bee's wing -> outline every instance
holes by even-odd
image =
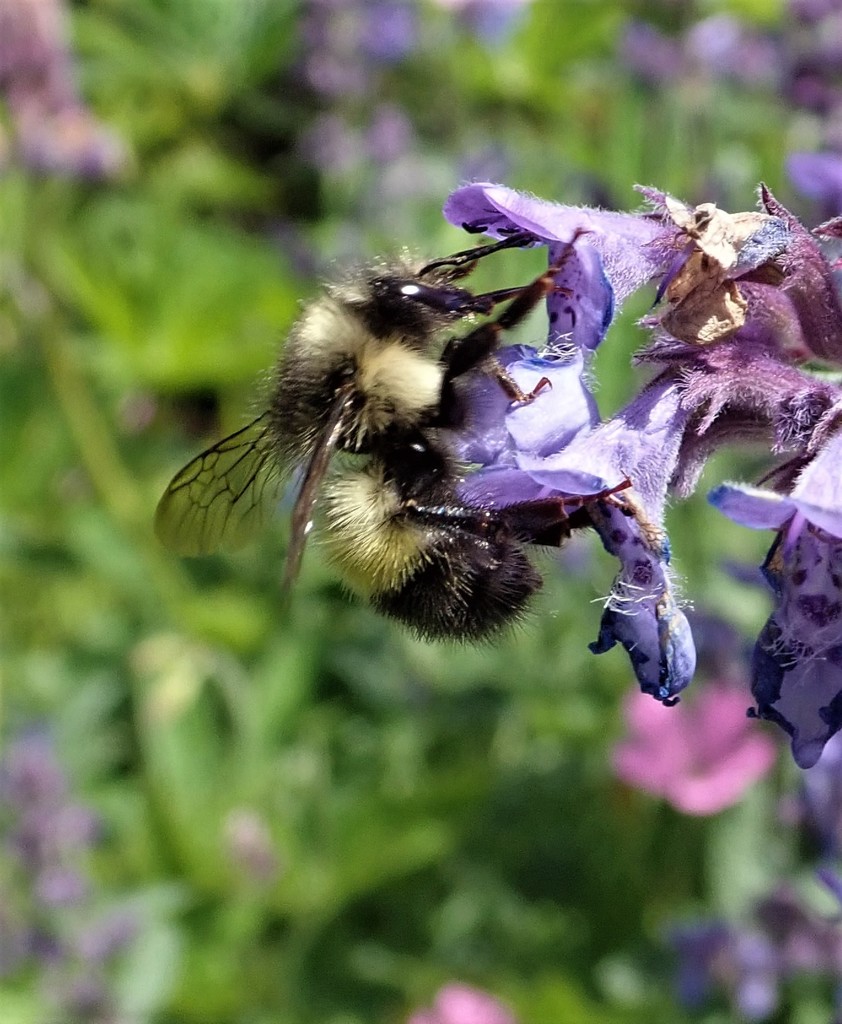
[[[236,550],[252,538],[264,525],[271,511],[271,499],[276,495],[282,474],[270,441],[266,412],[247,426],[213,445],[195,458],[176,474],[161,498],[155,514],[155,530],[160,540],[169,548],[179,554],[189,556],[203,555],[222,550]]]
[[[292,526],[282,585],[283,592],[288,593],[298,574],[307,537],[312,527],[313,512],[320,484],[326,472],[330,458],[337,445],[344,426],[344,417],[353,388],[349,383],[338,390],[322,433],[312,452],[303,477],[292,515]]]

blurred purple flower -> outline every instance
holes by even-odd
[[[106,178],[116,176],[127,163],[128,155],[125,145],[114,133],[100,123],[81,101],[75,83],[65,8],[61,0],[4,0],[0,5],[0,95],[6,98],[15,132],[16,147],[23,161],[37,171],[93,178]]]
[[[414,131],[410,120],[400,107],[393,104],[384,103],[377,106],[373,111],[365,139],[366,147],[373,160],[385,164],[395,161],[410,150],[414,141]]]
[[[408,1019],[407,1024],[517,1024],[515,1017],[500,1003],[492,996],[476,988],[460,983],[453,982],[442,987],[437,994],[432,1008],[415,1012]]]
[[[633,19],[626,24],[619,38],[619,55],[622,62],[627,68],[646,82],[656,85],[674,80],[682,73],[684,60],[682,51],[679,41],[666,35],[650,23]]]
[[[331,175],[340,175],[347,174],[359,167],[365,156],[363,142],[358,131],[353,127],[339,113],[326,113],[315,118],[300,140],[302,155],[325,173]]]
[[[115,1019],[116,998],[105,970],[112,958],[133,940],[137,931],[136,914],[117,908],[104,915],[96,908],[93,885],[85,867],[85,858],[101,833],[98,819],[90,810],[71,801],[69,787],[53,745],[46,733],[30,732],[11,742],[0,761],[0,824],[3,828],[0,855],[6,860],[0,875],[13,890],[0,893],[0,905],[5,905],[8,913],[0,915],[4,935],[0,945],[0,975],[26,969],[37,975],[56,1011],[55,1019],[72,1020],[82,1024],[100,1024]]]
[[[788,6],[791,14],[794,18],[808,24],[820,21],[832,14],[842,12],[842,5],[839,0],[789,0]]]
[[[138,933],[138,921],[136,915],[127,909],[116,908],[86,925],[75,937],[74,944],[76,953],[83,962],[94,964],[103,964],[130,945]]]
[[[789,155],[786,162],[787,173],[795,188],[803,195],[817,202],[826,218],[842,214],[842,155],[829,152],[821,153],[794,153]]]
[[[724,989],[741,1020],[758,1021],[767,1019],[778,1010],[781,989],[787,982],[809,976],[822,977],[837,984],[842,970],[842,935],[837,918],[827,918],[816,912],[789,885],[782,885],[754,903],[749,922],[732,924],[717,920],[676,926],[669,937],[678,957],[677,987],[682,1002],[690,1009],[699,1009],[715,986]]]
[[[768,86],[776,83],[780,69],[779,48],[773,39],[763,35],[756,29],[732,15],[722,13],[710,16],[694,23],[688,29],[684,37],[684,49],[688,59],[696,66],[713,78],[731,78],[747,84]]]
[[[502,44],[515,28],[532,0],[433,0],[438,6],[453,11],[470,31],[474,32],[490,45]]]
[[[646,82],[655,85],[703,76],[712,80],[727,78],[751,85],[770,85],[777,81],[781,64],[777,41],[732,15],[721,13],[693,22],[682,34],[668,35],[649,22],[637,20],[628,21],[619,37],[619,56],[627,68]]]
[[[842,972],[842,933],[836,919],[827,919],[810,908],[790,885],[781,885],[772,893],[760,901],[755,908],[755,918],[765,933],[774,944],[783,969],[789,976],[804,973],[821,973],[838,978]]]
[[[676,996],[681,1005],[691,1010],[700,1010],[709,997],[713,987],[712,971],[715,960],[727,943],[729,931],[724,923],[714,921],[682,924],[673,926],[666,937],[675,952],[677,961]]]
[[[712,815],[738,802],[747,789],[769,772],[775,760],[776,748],[770,738],[762,734],[746,715],[746,699],[740,687],[722,682],[707,684],[689,701],[672,708],[665,708],[637,693],[628,694],[625,707],[626,735],[615,747],[613,759],[615,773],[627,784],[662,798],[684,813],[701,816]]]
[[[811,768],[803,773],[801,783],[801,819],[820,840],[825,856],[839,856],[842,852],[842,733],[837,733],[827,742],[817,763]]]
[[[361,49],[366,58],[386,64],[397,63],[411,54],[418,42],[418,12],[414,0],[366,0],[360,7],[361,29]]]
[[[737,1012],[747,1021],[760,1021],[771,1015],[778,1006],[780,978],[782,965],[778,953],[769,937],[761,932],[753,930],[732,929],[727,946],[714,966],[729,990]]]
[[[270,833],[266,823],[258,813],[248,808],[239,808],[230,812],[225,819],[224,827],[225,839],[230,859],[246,878],[261,885],[271,884],[278,876],[280,868],[280,861]]]
[[[842,877],[835,871],[825,867],[821,867],[816,872],[817,878],[836,899],[842,910]],[[838,915],[835,921],[839,921]]]

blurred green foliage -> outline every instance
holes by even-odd
[[[319,56],[311,5],[281,0],[86,0],[70,8],[80,87],[93,112],[125,139],[133,155],[120,176],[109,182],[36,174],[11,161],[0,179],[0,466],[3,734],[47,722],[79,796],[99,811],[108,829],[89,866],[100,900],[129,899],[143,926],[116,979],[122,1017],[131,1024],[396,1024],[452,976],[494,990],[529,1024],[680,1024],[662,939],[665,923],[693,909],[737,908],[794,858],[763,789],[713,822],[691,821],[619,786],[610,772],[610,744],[619,732],[618,703],[633,682],[623,653],[588,654],[614,567],[585,540],[545,565],[549,583],[524,627],[480,650],[420,644],[341,594],[313,543],[291,608],[282,607],[278,588],[286,527],[283,514],[259,544],[235,557],[182,562],[160,548],[150,529],[156,501],[173,472],[204,444],[248,420],[282,335],[324,272],[404,246],[435,256],[467,244],[439,218],[441,201],[466,174],[490,175],[556,200],[635,206],[634,182],[652,183],[686,198],[746,209],[759,178],[781,188],[782,124],[777,96],[719,80],[661,92],[634,83],[616,59],[617,34],[635,4],[536,0],[498,40],[483,38],[433,2],[413,7],[414,35],[397,57],[367,57],[355,32],[366,3],[335,5],[348,43],[339,58],[323,40],[321,58],[359,65],[367,84],[358,91],[321,92],[304,65]],[[755,631],[767,613],[764,596],[726,580],[723,561],[760,562],[764,540],[731,528],[697,500],[672,514],[677,562],[693,600]],[[634,391],[637,375],[628,369],[646,297],[617,324],[598,361],[601,406],[608,414]],[[7,1021],[48,1021],[44,996],[31,975],[0,982]],[[405,119],[404,139],[383,159],[366,135],[381,105]],[[529,274],[523,258],[507,254],[481,272],[497,280]],[[702,4],[775,23],[769,3]],[[328,130],[346,133],[337,157],[320,156]],[[664,24],[681,20],[679,5],[663,11]]]

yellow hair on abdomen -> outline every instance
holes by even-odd
[[[393,484],[385,482],[378,467],[370,467],[363,471],[352,471],[337,476],[326,485],[322,502],[327,528],[321,535],[330,559],[350,588],[365,597],[399,586],[425,559],[423,531],[400,514],[400,500]]]

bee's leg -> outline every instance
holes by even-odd
[[[523,288],[518,290],[514,299],[497,318],[480,325],[466,335],[452,338],[445,347],[441,359],[445,368],[444,379],[446,385],[457,377],[477,367],[489,357],[498,345],[502,334],[522,322],[527,316],[554,288],[554,279],[561,265],[561,260]]]
[[[514,299],[496,319],[482,324],[464,336],[451,339],[443,351],[441,360],[445,367],[445,383],[478,366],[491,354],[499,342],[502,333],[515,327],[523,321],[543,299],[556,289],[567,292],[555,283],[555,278],[574,251],[574,243],[580,235],[588,233],[587,229],[577,229],[572,239],[565,247],[560,257],[529,284],[514,291]],[[535,397],[522,392],[513,382],[503,385],[508,394],[514,384],[514,398],[519,401],[530,400]],[[508,289],[504,292],[488,293],[489,297],[497,301],[513,290]],[[543,389],[544,384],[540,382],[537,390]]]
[[[552,381],[547,377],[542,377],[531,391],[527,392],[523,391],[509,372],[495,359],[489,357],[488,364],[488,373],[495,378],[512,403],[521,404],[529,404],[541,393],[547,389],[552,389]]]
[[[619,484],[594,494],[537,499],[505,507],[500,511],[523,538],[531,543],[549,546],[560,546],[575,530],[594,526],[588,509],[596,502],[601,501],[615,502],[622,509],[622,504],[612,496],[632,486],[631,481],[626,477]]]

